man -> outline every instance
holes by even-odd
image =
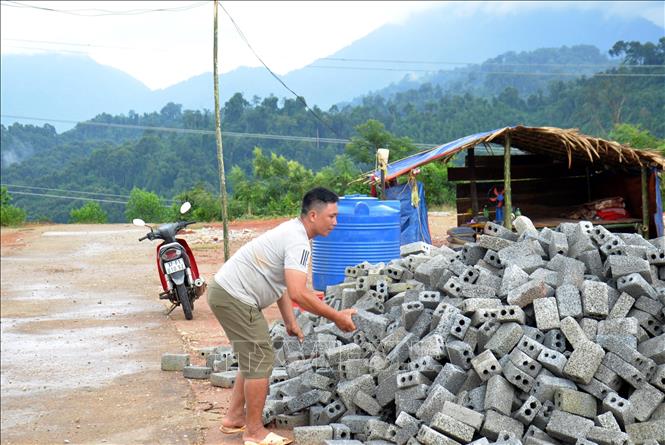
[[[310,257],[310,240],[316,236],[327,236],[336,225],[338,195],[324,188],[315,188],[306,193],[303,198],[300,216],[284,223],[260,236],[238,250],[218,271],[208,290],[208,302],[230,341],[239,360],[239,372],[234,385],[228,412],[222,420],[221,431],[225,433],[243,432],[244,445],[286,445],[291,441],[265,429],[262,420],[262,413],[267,395],[274,357],[266,321],[261,313],[262,309],[276,302],[284,320],[287,333],[302,340],[303,334],[295,319],[291,300],[295,301],[302,309],[326,318],[335,323],[343,331],[350,332],[356,330],[352,319],[355,309],[337,311],[324,303],[306,286],[308,261]]]

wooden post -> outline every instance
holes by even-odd
[[[386,188],[385,171],[382,167],[380,172],[381,180],[381,195],[380,199],[383,200],[387,199],[386,198],[385,196],[386,192]]]
[[[507,131],[505,135],[504,158],[504,225],[507,229],[512,230],[512,221],[511,217],[512,211],[511,178],[511,146],[510,135]]]
[[[215,130],[217,151],[218,165],[220,180],[221,207],[223,226],[224,258],[226,262],[230,256],[229,249],[227,199],[224,164],[222,139],[221,130],[221,122],[219,98],[218,69],[218,2],[214,0],[214,21],[213,70],[214,95],[215,111]]]
[[[642,235],[647,239],[649,239],[649,209],[648,180],[648,167],[642,167],[641,172],[641,182],[642,204]]]
[[[471,194],[472,214],[472,218],[479,214],[479,208],[476,183],[475,158],[475,148],[471,147],[467,152],[467,166],[470,170],[470,190]]]

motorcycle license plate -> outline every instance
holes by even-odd
[[[167,274],[171,274],[185,269],[185,265],[184,260],[181,258],[170,262],[164,263],[165,273]]]

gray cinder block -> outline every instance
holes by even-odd
[[[430,427],[442,433],[451,438],[467,443],[472,440],[475,432],[474,428],[443,413],[436,413],[430,424]]]
[[[460,445],[456,440],[451,439],[429,427],[425,425],[422,425],[419,430],[417,436],[417,440],[424,445]]]
[[[516,305],[520,307],[524,307],[532,303],[536,299],[546,297],[552,289],[548,285],[541,281],[536,280],[532,280],[512,290],[508,293],[507,300],[508,304],[512,305]]]
[[[594,426],[594,421],[575,415],[558,410],[554,410],[548,423],[545,430],[551,437],[567,442],[574,442],[580,438],[584,439],[589,430]]]
[[[542,406],[539,400],[532,396],[529,396],[515,413],[511,416],[516,419],[525,425],[530,425],[536,416]]]
[[[495,375],[501,374],[502,368],[495,356],[490,350],[486,350],[471,360],[471,364],[482,381],[486,381]]]
[[[643,386],[635,390],[630,396],[628,400],[633,407],[635,419],[641,422],[647,421],[658,407],[665,399],[665,394],[658,389],[648,384],[644,384]]]
[[[629,424],[634,423],[634,415],[631,403],[614,392],[610,392],[602,402],[603,410],[612,412],[612,413],[620,425],[625,428]]]
[[[588,384],[593,377],[601,363],[605,354],[603,348],[594,343],[588,341],[578,345],[569,358],[563,370],[564,375],[576,382],[584,384]]]
[[[606,317],[609,313],[609,294],[608,287],[604,282],[588,281],[584,281],[581,291],[581,296],[583,312],[585,316],[598,317]]]
[[[422,404],[415,414],[417,418],[427,423],[431,422],[432,419],[436,413],[441,411],[446,401],[447,402],[453,402],[455,399],[455,395],[441,385],[433,385],[433,386],[426,400]]]
[[[558,328],[560,327],[560,319],[556,298],[541,298],[533,301],[533,305],[535,314],[537,328],[543,331]]]
[[[626,426],[626,432],[632,441],[637,445],[645,444],[649,441],[656,441],[657,443],[661,443],[665,442],[665,419],[631,424]]]
[[[506,415],[510,415],[514,393],[514,388],[502,375],[494,375],[487,381],[487,388],[485,396],[484,409],[488,410],[492,409],[498,412]]]
[[[509,353],[521,339],[523,335],[523,330],[517,323],[511,322],[509,323],[501,324],[493,336],[489,339],[485,345],[485,349],[490,350],[494,353],[494,355],[500,358]]]
[[[582,303],[579,289],[576,286],[567,284],[567,285],[558,286],[555,292],[557,305],[561,319],[569,316],[571,317],[578,318],[582,316]]]
[[[565,388],[559,388],[555,390],[554,397],[554,402],[556,409],[590,419],[594,419],[597,414],[597,403],[594,397],[586,393]]]
[[[333,440],[333,428],[329,425],[321,425],[319,426],[302,426],[293,428],[293,432],[296,443],[305,443],[315,445],[323,445],[326,440]]]
[[[182,371],[184,367],[189,366],[190,364],[190,358],[189,354],[176,354],[166,353],[161,355],[161,370],[166,371]]]
[[[496,440],[501,432],[512,432],[518,437],[522,437],[524,430],[524,425],[517,420],[505,415],[499,413],[493,410],[490,410],[485,413],[485,420],[481,429],[481,434],[491,440]]]
[[[212,372],[212,367],[202,366],[186,365],[188,366],[183,367],[182,371],[185,378],[192,379],[208,379]]]
[[[467,425],[474,429],[475,431],[479,431],[482,426],[484,418],[483,414],[467,408],[449,401],[445,401],[441,413],[442,413]]]

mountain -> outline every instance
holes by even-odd
[[[592,9],[549,6],[545,1],[543,6],[522,8],[507,12],[497,12],[491,3],[466,14],[451,12],[451,5],[445,5],[414,15],[400,24],[385,25],[325,59],[356,59],[349,61],[320,59],[309,65],[282,76],[283,80],[309,103],[326,110],[332,105],[384,88],[405,78],[418,83],[445,67],[410,63],[394,64],[361,61],[357,59],[478,63],[509,51],[517,52],[565,46],[588,45],[598,47],[603,54],[618,40],[656,41],[665,34],[662,28],[642,18],[628,18],[603,13],[603,3],[594,4]],[[180,103],[187,109],[213,109],[211,73],[204,73],[162,90],[151,91],[137,80],[115,69],[99,65],[89,58],[50,54],[35,56],[15,55],[2,57],[2,114],[58,118],[66,120],[83,120],[102,112],[113,113],[142,112],[160,109],[167,102]],[[254,96],[292,97],[264,68],[243,67],[220,76],[220,101],[224,102],[237,92],[241,92],[248,101]],[[72,127],[66,124],[55,124],[59,130]],[[8,124],[14,120],[3,118],[1,122]],[[427,68],[432,73],[422,73]]]

